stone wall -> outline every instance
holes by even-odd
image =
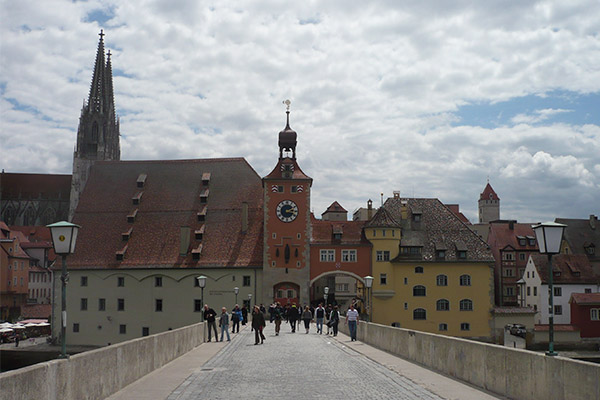
[[[204,342],[205,334],[205,323],[200,323],[137,339],[74,355],[65,360],[55,360],[0,374],[0,400],[28,399],[37,400],[61,400],[104,399],[147,374],[188,352]]]
[[[559,357],[552,357],[526,350],[515,349],[445,336],[362,322],[358,326],[357,339],[370,345],[454,378],[467,382],[475,386],[509,398],[528,399],[600,399],[600,365]],[[343,322],[339,324],[341,332],[348,334],[348,327]]]

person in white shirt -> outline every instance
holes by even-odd
[[[347,312],[346,317],[346,324],[348,325],[350,333],[351,341],[356,341],[356,334],[357,328],[359,321],[359,316],[358,311],[354,308],[354,304],[351,304],[350,308]]]

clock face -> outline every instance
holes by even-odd
[[[289,200],[282,200],[277,206],[276,213],[279,219],[284,222],[291,222],[297,218],[298,212],[298,207],[293,201]]]

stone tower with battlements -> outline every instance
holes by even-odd
[[[103,31],[101,31],[88,101],[82,107],[78,130],[76,147],[74,151],[69,213],[69,221],[72,219],[79,201],[79,198],[85,187],[89,173],[95,161],[102,160],[120,160],[120,144],[119,121],[115,111],[110,50],[105,60],[105,53],[103,37]]]

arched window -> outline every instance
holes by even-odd
[[[450,309],[449,301],[446,299],[439,299],[436,303],[436,307],[437,311],[449,311]]]
[[[426,310],[421,308],[418,308],[413,311],[413,319],[416,320],[426,320]]]
[[[466,275],[466,274],[460,276],[460,286],[471,286],[471,279],[470,275]]]
[[[441,274],[436,277],[437,286],[447,286],[448,284],[447,276],[442,274]]]
[[[34,226],[36,221],[35,215],[35,211],[32,207],[28,207],[24,213],[23,220],[23,225],[28,226]]]
[[[426,296],[426,290],[425,286],[419,285],[417,285],[413,287],[413,296]]]
[[[419,266],[415,267],[415,273],[424,273],[424,270],[422,266]]]
[[[98,123],[95,121],[94,120],[92,127],[91,141],[93,142],[97,142],[98,140],[98,130],[99,132]]]
[[[472,300],[468,299],[464,299],[460,301],[460,311],[472,311],[473,309],[473,304]]]

